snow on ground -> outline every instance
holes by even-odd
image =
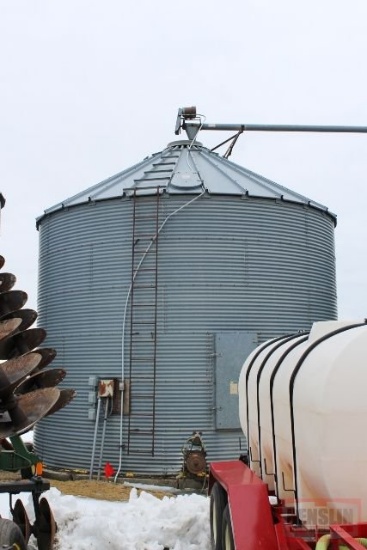
[[[166,547],[175,550],[200,550],[209,549],[208,510],[208,499],[198,495],[180,495],[176,498],[166,497],[161,500],[143,491],[138,497],[136,489],[132,489],[128,503],[118,502],[114,503],[100,502],[89,499],[77,499],[73,497],[61,495],[56,489],[51,489],[48,498],[60,530],[58,536],[60,543],[60,550],[90,550],[94,549],[129,550],[162,550]]]
[[[195,494],[165,497],[161,500],[143,491],[139,496],[135,487],[131,490],[129,502],[109,502],[63,495],[55,487],[43,494],[48,500],[58,525],[57,544],[55,550],[123,550],[162,550],[166,548],[173,550],[210,550],[209,519],[209,498]],[[3,517],[10,517],[8,495],[0,495],[0,512]],[[29,494],[22,494],[21,497],[26,507],[29,517],[33,520]]]
[[[56,550],[128,550],[196,550],[210,550],[209,513],[209,498],[195,494],[165,497],[161,500],[142,490],[139,496],[136,488],[132,488],[129,501],[110,502],[64,495],[54,487],[43,494],[49,502],[58,526]],[[5,518],[11,518],[9,507],[9,498],[7,494],[0,494],[0,515]],[[31,521],[33,522],[33,507],[30,494],[24,493],[18,496],[24,503]],[[33,441],[33,431],[22,436],[24,441]],[[30,550],[34,548],[31,537],[29,546]],[[18,497],[16,494],[13,498],[13,505]]]

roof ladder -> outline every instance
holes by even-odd
[[[160,189],[158,185],[155,196],[139,194],[139,189],[134,189],[133,198],[131,296],[130,325],[129,400],[130,409],[128,419],[127,448],[127,454],[141,454],[155,456],[156,378],[157,332],[157,294],[158,272],[158,240]]]

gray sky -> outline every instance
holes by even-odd
[[[1,253],[7,258],[6,269],[18,275],[17,287],[29,293],[29,306],[36,308],[38,256],[38,236],[34,220],[43,210],[162,149],[175,138],[173,131],[178,107],[195,104],[210,122],[282,123],[367,125],[367,104],[366,100],[367,4],[365,0],[187,0],[183,3],[165,0],[128,2],[120,0],[0,0],[0,167],[1,189],[7,200],[1,223]],[[367,135],[313,135],[249,134],[240,138],[231,160],[324,204],[337,214],[336,249],[339,314],[340,318],[367,317],[367,260],[365,256],[367,191],[365,186],[367,163]],[[205,132],[198,139],[209,147],[225,139],[226,134]]]

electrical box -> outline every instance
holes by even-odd
[[[88,394],[88,403],[92,405],[96,403],[97,399],[96,392],[94,391],[89,391]]]
[[[99,380],[98,387],[98,397],[105,398],[109,397],[113,397],[114,393],[114,388],[115,384],[113,379],[105,379],[103,380]]]
[[[93,421],[97,420],[96,419],[96,410],[95,408],[92,408],[88,409],[88,420]]]
[[[97,376],[90,376],[88,379],[88,386],[96,388],[98,384],[98,380]]]

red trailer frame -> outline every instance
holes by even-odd
[[[332,525],[327,529],[309,529],[300,524],[293,510],[286,507],[284,501],[279,501],[275,504],[271,504],[269,497],[274,496],[270,493],[266,484],[241,460],[218,462],[210,464],[209,485],[209,493],[212,497],[213,485],[218,484],[225,491],[228,504],[233,542],[235,550],[307,550],[314,549],[320,537],[326,534],[330,536],[330,540],[328,550],[337,550],[342,546],[354,550],[365,550],[364,546],[356,539],[362,537],[367,539],[367,523]],[[217,526],[210,525],[212,533],[217,530]],[[211,523],[215,520],[211,512]]]

